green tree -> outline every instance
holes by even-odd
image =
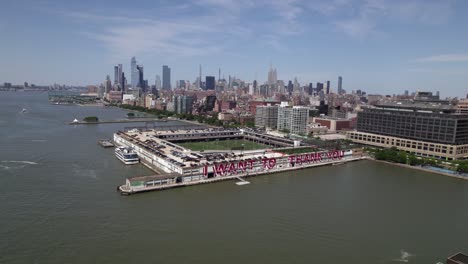
[[[468,171],[468,162],[464,161],[461,161],[460,163],[459,161],[456,171],[460,173],[467,173]]]
[[[88,122],[98,122],[99,118],[98,120],[98,117],[94,116],[88,116],[87,118],[86,116],[83,120],[83,121]]]

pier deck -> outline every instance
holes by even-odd
[[[240,176],[243,178],[252,177],[283,172],[303,169],[315,167],[322,166],[332,165],[336,163],[342,163],[355,161],[367,159],[367,156],[359,156],[355,157],[350,157],[337,160],[319,163],[305,164],[295,167],[288,167],[280,169],[272,170],[268,170],[238,174],[231,175],[227,176],[210,178],[204,179],[198,181],[184,182],[178,182],[174,179],[181,175],[176,174],[156,175],[159,179],[173,179],[173,183],[161,185],[152,186],[148,186],[143,188],[137,189],[132,189],[125,185],[121,185],[117,188],[119,192],[123,195],[128,195],[137,193],[153,191],[162,190],[195,185],[211,183],[222,181],[231,180],[238,180]],[[127,179],[131,181],[138,180],[144,180],[144,177],[134,177]]]

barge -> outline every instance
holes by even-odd
[[[114,134],[114,142],[120,145],[130,147],[136,152],[143,164],[151,168],[157,167],[166,174],[160,175],[127,178],[125,184],[117,188],[123,194],[127,194],[209,183],[226,180],[237,180],[241,177],[249,177],[279,172],[289,171],[317,166],[331,165],[365,158],[360,154],[354,155],[352,150],[316,151],[311,148],[309,152],[297,154],[287,154],[283,151],[285,146],[292,148],[298,143],[288,139],[265,137],[242,130],[235,130],[213,129],[168,131],[142,130],[134,129],[126,132],[120,131]],[[272,148],[251,151],[237,150],[215,151],[217,152],[193,151],[173,143],[176,142],[200,141],[220,140],[241,139],[259,142],[268,142]],[[276,151],[275,147],[282,147]]]

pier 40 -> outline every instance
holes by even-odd
[[[270,170],[275,168],[277,164],[277,158],[273,157],[271,158],[255,159],[251,159],[227,163],[223,163],[215,164],[211,167],[211,171],[216,175],[221,175],[219,176],[237,174],[253,171],[255,167],[258,170]],[[344,157],[344,151],[336,150],[337,151],[325,152],[319,152],[309,153],[297,155],[292,155],[286,156],[290,167],[303,164],[317,163],[325,161],[338,160]],[[202,171],[206,177],[210,169],[206,164]]]

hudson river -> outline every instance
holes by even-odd
[[[115,157],[112,149],[104,149],[97,145],[98,138],[111,138],[113,132],[130,124],[112,124],[76,126],[66,124],[76,117],[97,116],[101,119],[125,118],[126,111],[112,108],[48,105],[46,93],[24,93],[0,92],[0,263],[214,263],[344,263],[348,264],[404,262],[426,264],[445,263],[446,256],[461,251],[468,253],[468,181],[461,180],[369,161],[363,161],[336,166],[322,167],[249,179],[250,185],[238,186],[231,182],[226,182],[140,194],[125,197],[116,192],[116,186],[123,183],[126,177],[152,173],[141,165],[126,166]]]

